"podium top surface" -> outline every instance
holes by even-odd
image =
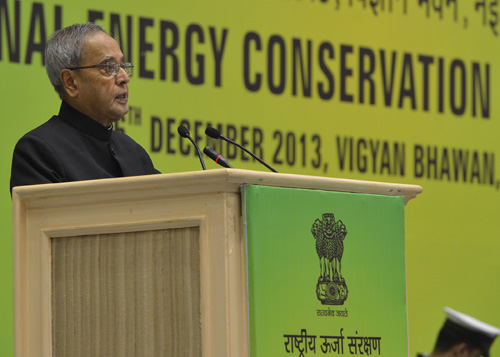
[[[247,184],[344,192],[375,194],[393,196],[403,196],[406,203],[423,191],[422,187],[413,185],[333,178],[291,174],[274,173],[236,169],[215,169],[211,170],[175,173],[83,181],[14,187],[12,196],[14,202],[20,201],[27,207],[55,206],[71,204],[78,195],[78,203],[114,202],[135,199],[142,199],[210,193],[238,193],[241,186]]]

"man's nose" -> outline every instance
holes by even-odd
[[[130,82],[130,78],[127,73],[126,73],[124,68],[120,67],[119,66],[119,70],[116,76],[116,80],[118,85],[120,85],[124,83],[126,84]]]

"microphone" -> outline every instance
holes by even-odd
[[[233,168],[229,163],[221,154],[217,153],[214,149],[209,146],[206,146],[203,151],[204,153],[218,164],[221,166],[228,168]]]
[[[219,138],[232,144],[237,146],[238,147],[243,150],[255,159],[265,166],[270,170],[274,172],[278,172],[277,171],[254,154],[241,145],[229,139],[222,135],[220,131],[214,127],[208,126],[205,131],[205,134],[215,139],[219,139]]]
[[[203,170],[206,170],[205,164],[200,150],[198,146],[191,136],[190,135],[189,131],[185,126],[181,125],[178,128],[178,132],[181,137],[187,138],[192,142],[196,149],[202,166]]]

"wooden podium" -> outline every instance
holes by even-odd
[[[405,196],[405,203],[423,190],[419,186],[394,184],[226,169],[19,187],[13,189],[14,245],[14,332],[16,356],[242,356],[248,356],[248,323],[245,248],[241,215],[240,186],[247,184],[399,196]]]

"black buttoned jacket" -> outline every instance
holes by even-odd
[[[160,173],[155,168],[148,154],[141,146],[128,136],[120,132],[106,128],[94,120],[79,112],[63,101],[58,115],[53,117],[47,122],[23,136],[16,145],[13,156],[10,185],[11,193],[14,186],[98,179],[126,176],[133,176]]]

